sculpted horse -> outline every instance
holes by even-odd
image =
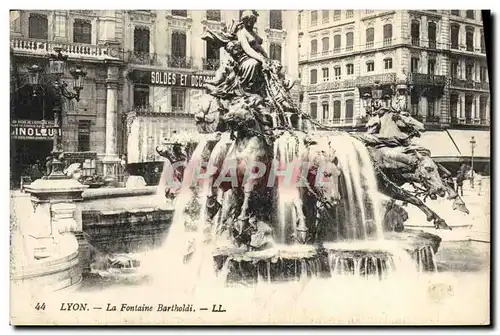
[[[448,192],[449,198],[454,200],[454,209],[458,209],[468,214],[468,210],[463,202],[447,181],[444,181],[439,172],[443,173],[443,168],[438,166],[432,159],[429,150],[411,144],[411,138],[423,131],[423,125],[406,113],[398,113],[393,110],[387,109],[378,119],[376,125],[378,129],[370,134],[353,135],[363,141],[368,147],[374,163],[378,181],[381,191],[394,199],[413,204],[425,213],[428,221],[433,221],[436,229],[451,229],[440,216],[423,203],[428,197],[434,200],[439,196],[444,197]],[[408,182],[417,190],[413,194],[401,187]],[[424,201],[420,200],[418,196],[422,196]]]

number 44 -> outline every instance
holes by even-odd
[[[35,307],[36,310],[45,310],[45,303],[37,303]]]

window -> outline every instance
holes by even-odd
[[[341,35],[335,35],[334,38],[334,53],[336,53],[340,52],[341,48]]]
[[[310,105],[310,115],[312,119],[317,119],[317,104],[316,102],[312,102]]]
[[[481,53],[485,53],[485,45],[484,36],[484,32],[481,28],[480,33],[480,47]]]
[[[466,32],[466,50],[469,51],[474,51],[474,31],[470,29],[469,28]]]
[[[411,59],[411,71],[412,73],[416,73],[419,72],[419,58],[413,57]]]
[[[337,100],[335,102],[334,100],[333,117],[333,121],[338,123],[340,121],[341,115],[341,101]]]
[[[318,17],[318,11],[316,10],[312,11],[311,12],[311,26],[315,26],[317,25]]]
[[[428,23],[428,32],[429,48],[436,48],[436,38],[437,34],[436,31],[437,31],[436,27],[436,23],[431,21],[431,22]]]
[[[419,115],[419,97],[416,95],[411,95],[411,113],[414,117],[415,116]]]
[[[78,123],[78,151],[81,152],[85,152],[90,151],[90,131],[91,121],[89,120],[79,120]]]
[[[186,34],[183,32],[178,31],[174,31],[172,34],[172,39],[171,46],[172,54],[175,58],[180,59],[186,58]]]
[[[325,81],[325,82],[329,80],[329,68],[323,68],[322,71],[323,77],[323,81]]]
[[[172,15],[175,16],[183,17],[187,17],[187,10],[172,10]]]
[[[460,10],[451,10],[451,15],[458,16],[460,16]]]
[[[185,99],[186,93],[185,89],[172,87],[171,92],[171,102],[172,112],[184,112],[185,108]]]
[[[473,71],[474,65],[472,64],[467,64],[466,67],[466,80],[470,81],[473,80]]]
[[[282,30],[282,11],[280,10],[270,10],[270,18],[269,25],[271,29]]]
[[[329,39],[328,37],[324,37],[323,39],[322,37],[322,49],[323,55],[327,55],[329,50]]]
[[[73,26],[73,43],[91,44],[91,28],[92,30],[91,22],[87,20],[83,20],[75,19]]]
[[[221,11],[219,10],[207,10],[206,12],[206,16],[207,20],[220,22],[221,20]]]
[[[317,45],[317,40],[312,40],[311,43],[311,53],[313,56],[317,54],[318,50]]]
[[[48,20],[46,16],[44,15],[32,13],[29,17],[29,38],[47,40],[48,38]]]
[[[281,63],[282,59],[282,48],[280,44],[275,43],[271,43],[270,46],[270,59],[280,61]]]
[[[133,103],[134,107],[145,108],[150,105],[149,104],[149,86],[143,85],[134,85],[133,94]]]
[[[418,20],[412,20],[411,27],[411,44],[415,46],[419,46],[420,44],[420,24]]]
[[[367,67],[367,72],[371,72],[374,71],[374,62],[372,61],[370,61],[366,63]]]
[[[345,113],[346,123],[351,123],[353,122],[354,106],[354,102],[352,99],[348,99],[345,103],[346,112]]]
[[[454,49],[458,49],[459,43],[459,33],[460,27],[457,25],[451,25],[451,48]]]
[[[434,98],[430,97],[428,97],[427,100],[427,116],[430,117],[434,117],[435,115],[436,104],[436,100]]]
[[[10,31],[14,33],[21,33],[21,15],[19,10],[10,10]]]
[[[470,19],[474,19],[475,17],[475,15],[474,10],[467,10],[466,13],[466,18]]]
[[[384,59],[384,67],[386,70],[391,69],[392,69],[393,65],[392,58],[386,58],[388,59]]]
[[[434,75],[435,74],[436,60],[434,59],[429,59],[428,62],[428,74]]]
[[[328,102],[324,101],[322,104],[323,118],[323,120],[328,120],[329,118],[329,109]]]
[[[458,94],[451,94],[450,97],[450,115],[452,119],[452,124],[458,116],[458,107],[459,99]]]
[[[366,29],[366,48],[373,48],[374,44],[374,28],[370,28]]]
[[[336,21],[340,20],[341,16],[341,10],[334,10],[333,19],[335,21]]]
[[[457,78],[459,77],[458,70],[458,62],[455,61],[451,63],[451,71],[450,76],[453,78]]]
[[[330,11],[328,10],[322,10],[322,23],[328,23],[329,21],[329,17]]]
[[[480,82],[487,82],[487,67],[483,66],[481,66],[480,69]]]
[[[335,68],[334,66],[334,70],[335,80],[337,80],[341,79],[341,68],[340,66],[336,66]]]
[[[316,69],[312,69],[310,72],[310,84],[316,84],[317,82],[317,71]]]
[[[347,75],[353,75],[354,73],[354,65],[352,64],[348,64],[347,63],[346,68]]]
[[[383,45],[386,46],[390,46],[392,43],[392,24],[387,24],[383,26]]]
[[[354,36],[353,32],[348,32],[346,35],[346,51],[352,51],[353,49],[354,40]]]
[[[148,28],[144,27],[135,27],[134,32],[134,52],[139,53],[149,53],[150,42],[149,41],[150,37],[150,33]]]
[[[55,18],[55,28],[54,32],[55,36],[60,37],[66,37],[66,22],[67,20],[65,16],[60,15],[56,15]]]
[[[354,15],[354,10],[346,10],[346,18],[352,18]]]

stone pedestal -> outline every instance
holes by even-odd
[[[23,288],[35,291],[52,291],[64,289],[80,284],[82,276],[81,268],[78,259],[79,251],[78,242],[73,232],[82,232],[81,213],[77,208],[79,201],[83,200],[82,193],[88,187],[73,179],[39,179],[24,189],[30,196],[31,208],[27,203],[22,207],[22,211],[34,211],[30,213],[17,213],[20,236],[18,240],[22,245],[13,246],[13,248],[29,248],[26,256],[12,274],[12,279],[17,288]]]

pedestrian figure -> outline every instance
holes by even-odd
[[[463,195],[463,182],[465,177],[462,172],[463,171],[458,171],[457,177],[456,180],[456,192],[459,193],[459,190],[462,197]]]
[[[480,173],[476,173],[474,178],[476,183],[477,190],[477,194],[480,195],[481,195],[482,181],[482,175]]]

